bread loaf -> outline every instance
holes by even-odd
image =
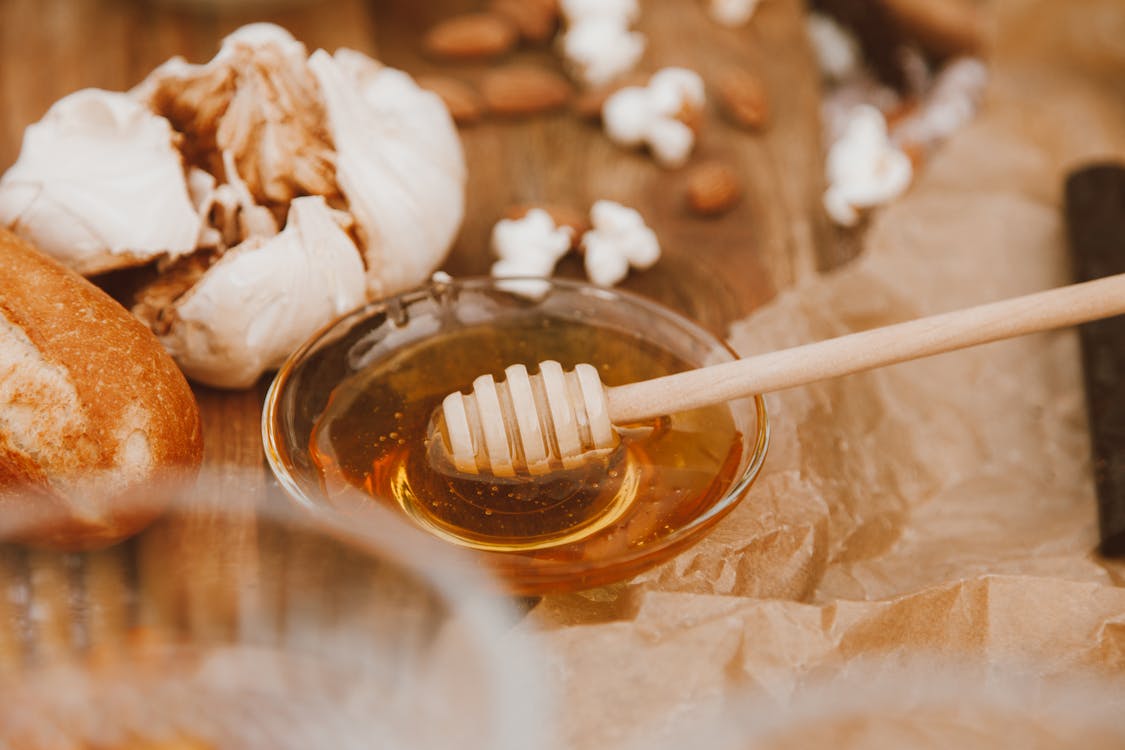
[[[158,498],[196,473],[203,457],[199,410],[187,382],[151,332],[105,293],[7,231],[0,229],[0,527],[10,532],[17,527],[33,542],[60,547],[88,548],[105,545],[138,531],[160,512]]]

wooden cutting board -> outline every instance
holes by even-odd
[[[706,17],[703,0],[644,0],[640,28],[649,38],[642,71],[677,64],[695,69],[711,82],[726,66],[745,66],[763,77],[770,97],[771,123],[762,133],[751,133],[726,124],[712,103],[693,161],[717,158],[735,167],[745,181],[745,197],[736,209],[719,219],[695,219],[684,207],[685,173],[659,168],[650,157],[616,148],[595,125],[569,112],[523,120],[487,121],[462,131],[469,167],[467,219],[444,269],[456,276],[488,272],[488,232],[510,205],[543,202],[569,204],[584,210],[599,197],[634,205],[650,222],[664,246],[664,257],[652,270],[632,276],[624,286],[686,313],[717,334],[805,274],[840,264],[848,247],[830,230],[819,207],[823,161],[817,113],[819,86],[798,0],[767,0],[746,28],[725,30]],[[412,73],[443,73],[476,81],[487,66],[439,64],[421,55],[418,39],[429,26],[450,14],[479,8],[485,3],[473,0],[387,0],[382,2],[294,0],[267,4],[288,9],[264,14],[231,10],[268,3],[208,0],[1,0],[0,5],[0,171],[16,160],[24,127],[40,118],[54,100],[84,86],[127,90],[159,63],[175,54],[199,63],[213,56],[223,36],[249,20],[270,20],[284,25],[311,48],[354,47]],[[259,437],[260,407],[268,378],[258,388],[238,393],[196,388],[203,414],[207,465],[246,467],[262,484],[234,483],[224,503],[255,502],[271,488]],[[550,48],[520,50],[512,59],[559,67]],[[571,258],[562,265],[563,275],[580,275],[580,264]]]

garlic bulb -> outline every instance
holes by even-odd
[[[177,256],[194,250],[203,224],[189,194],[181,156],[175,147],[176,135],[168,123],[125,94],[89,89],[72,94],[56,102],[40,122],[27,128],[19,159],[0,179],[0,225],[9,226],[42,249],[81,273],[92,274],[118,268],[144,264],[161,255]]]
[[[440,98],[419,88],[407,75],[351,50],[307,53],[305,47],[279,26],[254,23],[228,36],[212,61],[196,66],[176,57],[160,66],[129,94],[89,93],[61,100],[43,122],[29,128],[20,161],[0,182],[0,220],[81,272],[91,273],[158,260],[159,278],[141,291],[134,312],[151,326],[190,378],[218,387],[245,387],[288,355],[305,337],[351,306],[423,283],[444,259],[463,219],[466,169],[456,129]]]

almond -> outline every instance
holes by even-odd
[[[541,44],[548,41],[557,29],[559,21],[559,9],[557,0],[493,0],[489,5],[490,12],[506,17],[518,30],[523,39],[533,44]]]
[[[691,210],[702,216],[714,216],[727,212],[737,204],[741,196],[742,190],[741,183],[734,170],[724,164],[716,162],[710,162],[699,165],[691,170],[687,178],[687,203]]]
[[[573,96],[573,87],[564,77],[548,69],[525,66],[510,66],[492,70],[486,73],[482,82],[481,89],[486,105],[496,114],[511,116],[530,115],[554,110],[566,105]]]
[[[556,226],[564,226],[569,227],[574,231],[572,246],[577,247],[580,239],[583,234],[591,229],[591,224],[585,213],[569,205],[555,204],[518,204],[506,210],[506,219],[522,219],[531,209],[541,209],[550,215]]]
[[[719,99],[725,112],[732,121],[745,128],[758,129],[766,125],[769,118],[768,100],[764,84],[758,76],[746,69],[730,68],[720,78],[718,84]]]
[[[423,46],[426,52],[434,57],[457,60],[494,58],[510,52],[517,45],[519,33],[513,23],[504,16],[491,13],[469,13],[449,18],[431,28],[423,38]]]
[[[478,92],[469,85],[459,80],[443,76],[419,76],[415,79],[419,86],[438,95],[442,100],[456,123],[460,125],[470,125],[477,122],[483,117],[485,110],[484,101]]]

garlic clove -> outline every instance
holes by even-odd
[[[463,218],[466,169],[456,129],[439,97],[418,87],[406,73],[382,66],[357,52],[341,49],[333,56],[318,50],[309,59],[309,66],[317,80],[324,101],[330,133],[337,150],[336,181],[355,220],[366,263],[368,293],[378,296],[397,292],[425,281],[447,254]]]
[[[125,94],[89,89],[74,93],[56,102],[40,122],[27,128],[19,159],[0,179],[0,224],[11,227],[49,254],[81,273],[89,274],[142,264],[160,256],[178,256],[193,250],[203,224],[189,194],[183,162],[175,146],[175,135],[167,120],[152,113]]]
[[[228,251],[180,298],[170,306],[169,327],[158,337],[188,376],[198,382],[222,388],[249,388],[265,371],[276,367],[311,334],[337,316],[361,304],[365,300],[362,262],[358,251],[321,196],[295,198],[284,230],[273,238],[254,237]]]

